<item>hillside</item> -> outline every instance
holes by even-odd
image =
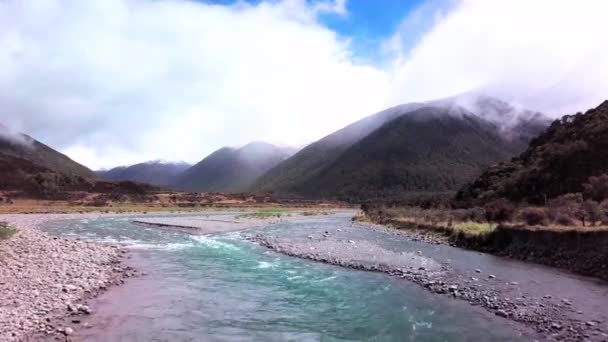
[[[508,162],[493,166],[457,195],[459,201],[483,201],[500,197],[504,197],[514,200],[525,200],[535,203],[542,203],[546,199],[569,193],[583,192],[583,185],[588,182],[590,177],[608,173],[608,100],[601,105],[582,114],[568,115],[552,123],[550,127],[536,139],[532,140],[527,150],[519,157]]]
[[[100,179],[111,180],[128,180],[162,186],[167,186],[175,182],[179,175],[180,175],[192,165],[185,163],[175,163],[156,161],[152,161],[128,166],[124,166],[118,167],[108,170],[97,171],[96,174]]]
[[[243,192],[261,175],[290,156],[290,150],[282,148],[263,142],[253,142],[245,146],[237,149],[228,147],[221,148],[184,172],[171,186],[181,190],[207,192]]]
[[[93,171],[55,150],[24,134],[9,132],[6,127],[0,125],[0,153],[7,156],[15,157],[27,160],[39,166],[53,170],[71,176],[78,176],[86,178],[95,178]]]
[[[375,197],[398,198],[409,192],[454,191],[481,173],[484,168],[495,162],[507,159],[522,152],[532,136],[541,132],[549,122],[541,114],[529,112],[522,113],[504,102],[486,97],[479,97],[466,103],[466,109],[458,105],[456,98],[433,101],[426,105],[417,103],[399,106],[373,115],[355,123],[310,145],[260,178],[251,189],[255,191],[272,191],[282,194],[309,197],[334,197],[350,200],[370,199]]]
[[[390,120],[415,109],[420,108],[423,104],[414,103],[393,107],[367,117],[341,129],[307,146],[294,155],[266,173],[256,181],[250,190],[258,192],[276,191],[280,193],[293,193],[296,188],[310,177],[313,177],[325,167],[333,162],[348,148]]]
[[[156,189],[149,185],[130,182],[112,182],[96,180],[93,172],[87,168],[75,162],[66,156],[26,135],[10,132],[5,127],[0,125],[0,191],[9,191],[16,192],[15,196],[38,197],[55,199],[68,197],[67,192],[132,193],[142,193]]]
[[[479,175],[483,169],[500,160],[505,160],[522,151],[526,147],[517,140],[506,139],[495,125],[461,109],[459,113],[442,108],[424,107],[392,120],[349,148],[332,163],[324,168],[316,176],[293,189],[298,193],[308,197],[333,197],[353,201],[371,200],[377,198],[385,200],[398,199],[407,193],[426,192],[442,192],[455,191],[464,184]]]

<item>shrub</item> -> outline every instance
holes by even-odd
[[[492,202],[485,206],[485,217],[488,222],[497,222],[499,223],[507,221],[512,218],[515,211],[515,206],[509,201],[505,199],[499,199],[493,202]]]
[[[8,239],[16,233],[16,229],[10,226],[5,222],[0,222],[0,240]]]
[[[588,183],[584,184],[583,187],[584,189],[583,194],[585,198],[595,201],[600,202],[608,198],[608,174],[602,174],[602,175],[589,178]]]
[[[554,219],[554,221],[558,224],[564,226],[574,226],[575,224],[574,219],[567,215],[568,214],[559,213]]]
[[[546,211],[542,208],[526,208],[521,211],[520,214],[521,219],[528,225],[534,226],[538,225],[542,225],[546,224],[547,216]]]

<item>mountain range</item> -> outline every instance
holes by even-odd
[[[253,142],[239,148],[226,147],[219,149],[192,166],[184,163],[147,162],[95,173],[58,152],[26,135],[12,133],[2,126],[0,132],[0,172],[6,176],[0,184],[0,189],[17,188],[24,185],[29,189],[54,187],[63,190],[91,188],[95,177],[111,181],[130,181],[153,184],[161,187],[194,192],[272,192],[277,195],[305,198],[332,198],[358,202],[379,198],[396,200],[410,193],[454,192],[477,177],[492,164],[506,161],[524,151],[530,141],[547,128],[550,122],[543,114],[519,108],[491,97],[466,94],[460,96],[421,103],[413,103],[396,106],[364,118],[333,133],[307,146],[296,153],[295,149],[278,147],[264,142]]]
[[[265,142],[252,142],[240,148],[234,148],[226,147],[219,149],[184,172],[172,183],[173,187],[180,190],[204,192],[244,192],[252,185],[254,181],[267,171],[287,159],[294,151],[290,148],[281,148]]]
[[[397,106],[360,120],[308,146],[258,179],[250,190],[256,192],[272,191],[279,194],[309,197],[328,197],[354,201],[377,198],[399,198],[407,193],[455,191],[477,176],[487,167],[497,162],[506,160],[522,152],[532,138],[544,130],[550,122],[544,115],[532,111],[520,110],[502,101],[488,97],[468,95],[423,103],[415,103]]]
[[[101,170],[96,172],[97,177],[108,180],[128,180],[166,187],[171,185],[176,179],[180,175],[192,165],[182,162],[165,162],[158,160],[127,166],[122,166],[110,169],[111,170]]]

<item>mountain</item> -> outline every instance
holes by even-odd
[[[55,150],[24,134],[12,132],[4,126],[0,125],[0,154],[7,156],[23,159],[41,167],[47,168],[70,176],[77,176],[87,178],[95,178],[93,171]]]
[[[95,172],[100,179],[111,180],[128,180],[162,186],[167,186],[171,184],[187,169],[192,165],[182,162],[176,163],[157,161],[148,161],[150,162],[141,163],[129,166],[124,166],[118,167],[108,170],[103,170]]]
[[[517,158],[491,167],[473,182],[458,193],[457,199],[461,201],[475,201],[480,202],[502,197],[517,201],[524,200],[534,203],[543,203],[546,199],[569,193],[582,192],[584,184],[588,182],[590,177],[602,175],[608,172],[608,100],[594,109],[573,115],[567,115],[551,124],[545,132],[530,142],[528,149]]]
[[[399,198],[406,193],[436,191],[455,191],[464,184],[479,175],[484,168],[495,162],[507,159],[523,151],[531,136],[538,133],[548,125],[548,120],[538,113],[526,112],[521,116],[521,112],[501,101],[485,97],[479,97],[467,103],[467,108],[460,105],[461,100],[454,98],[428,102],[401,105],[373,115],[344,128],[310,145],[260,178],[251,189],[255,191],[273,191],[279,194],[296,195],[307,197],[329,197],[356,201],[375,198]]]
[[[60,198],[66,198],[65,193],[75,191],[81,192],[120,193],[142,193],[156,189],[148,185],[129,182],[107,182],[95,180],[95,174],[87,168],[79,164],[62,154],[27,135],[13,132],[4,126],[0,125],[0,190],[16,191],[29,197]]]
[[[263,142],[253,142],[237,149],[228,147],[221,148],[187,170],[173,183],[174,187],[181,190],[207,192],[243,192],[261,175],[290,156],[290,149],[282,148]]]

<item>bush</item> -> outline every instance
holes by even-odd
[[[539,225],[546,225],[547,215],[546,211],[542,208],[527,208],[522,210],[520,214],[521,219],[528,225],[534,226]]]
[[[608,198],[608,174],[602,174],[602,175],[589,178],[588,183],[583,185],[584,190],[583,193],[585,199],[589,199],[595,201],[600,202]]]
[[[485,217],[488,222],[495,222],[499,223],[507,221],[511,219],[515,211],[515,206],[509,201],[505,199],[499,199],[493,202],[492,202],[485,206]]]
[[[8,239],[16,233],[16,229],[10,226],[5,222],[0,222],[0,240]]]
[[[554,218],[554,221],[558,224],[564,226],[574,226],[575,224],[575,220],[566,214],[560,213]]]

